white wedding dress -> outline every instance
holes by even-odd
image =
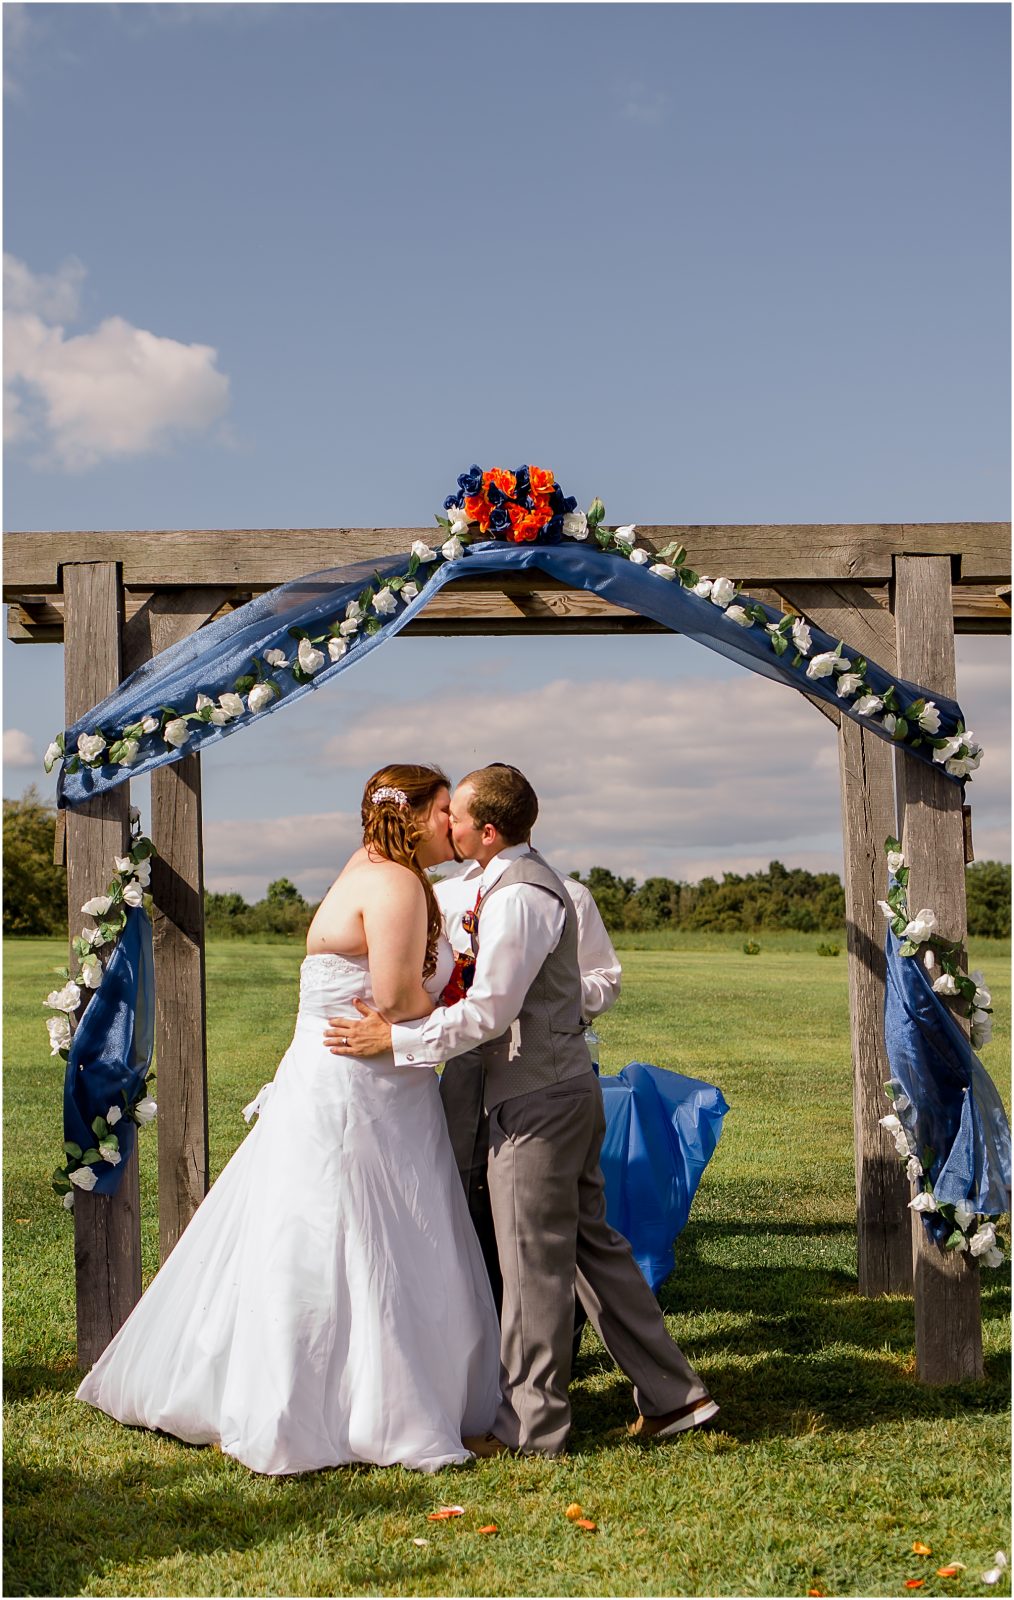
[[[222,1173],[146,1293],[78,1390],[78,1397],[124,1423],[158,1429],[194,1444],[214,1443],[258,1473],[287,1474],[352,1463],[396,1464],[431,1472],[470,1458],[460,1439],[491,1427],[498,1404],[499,1330],[488,1280],[449,1140],[434,1070],[395,1067],[390,1055],[363,1060],[334,1057],[321,1043],[326,1018],[354,1014],[353,998],[373,999],[367,959],[327,955],[309,956],[302,965],[295,1036],[275,1075],[257,1098],[258,1120]],[[429,991],[438,994],[451,973],[451,949],[443,943]]]

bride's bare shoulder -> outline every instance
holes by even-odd
[[[328,892],[345,889],[355,892],[359,896],[374,896],[378,893],[412,897],[422,893],[422,886],[416,874],[409,868],[401,864],[371,853],[365,848],[359,848],[348,861]]]

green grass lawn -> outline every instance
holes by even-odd
[[[627,1442],[622,1428],[634,1415],[629,1386],[588,1329],[573,1384],[575,1427],[567,1460],[498,1460],[428,1478],[399,1469],[335,1470],[292,1481],[259,1479],[216,1452],[125,1429],[75,1401],[73,1225],[48,1188],[61,1145],[61,1064],[48,1058],[42,1000],[65,953],[58,941],[5,942],[5,1592],[14,1595],[351,1595],[907,1595],[906,1580],[924,1580],[921,1595],[1010,1593],[1009,1581],[988,1590],[979,1575],[1009,1543],[1009,1270],[982,1274],[986,1379],[959,1389],[926,1389],[914,1377],[912,1302],[900,1297],[871,1302],[857,1296],[846,960],[817,957],[818,935],[759,935],[760,956],[743,956],[741,935],[664,938],[647,933],[624,941],[624,997],[601,1025],[604,1071],[641,1059],[717,1082],[733,1107],[661,1296],[671,1330],[722,1404],[719,1431],[644,1450]],[[212,1164],[216,1175],[246,1131],[239,1110],[272,1072],[290,1037],[300,951],[284,945],[220,941],[208,949]],[[971,965],[984,967],[994,996],[998,1027],[983,1059],[1002,1086],[1009,1078],[1009,944],[972,942]],[[156,1137],[141,1134],[145,1280],[157,1267]],[[426,1515],[444,1501],[464,1506],[463,1518],[429,1523]],[[579,1530],[563,1514],[575,1500],[598,1527]],[[955,1559],[967,1565],[956,1581],[937,1577],[935,1568]],[[932,1547],[929,1558],[911,1553],[917,1539]]]

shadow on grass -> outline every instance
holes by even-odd
[[[399,1513],[420,1523],[459,1474],[442,1473],[438,1480],[398,1469],[345,1468],[285,1479],[259,1478],[211,1449],[192,1447],[138,1430],[137,1439],[159,1440],[159,1458],[142,1457],[109,1474],[94,1470],[84,1461],[79,1472],[20,1461],[9,1445],[4,1477],[6,1491],[4,1593],[16,1595],[71,1595],[84,1593],[90,1582],[138,1561],[140,1539],[145,1567],[180,1555],[197,1557],[251,1552],[291,1540],[315,1538],[334,1552],[335,1567],[341,1567],[343,1542],[364,1522]],[[410,1592],[417,1568],[410,1556],[401,1557],[389,1541],[365,1553],[360,1532],[355,1555],[341,1574],[342,1592],[369,1593],[379,1584]],[[165,1460],[166,1446],[185,1452],[183,1460]]]

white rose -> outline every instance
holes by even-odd
[[[665,563],[655,563],[649,569],[651,574],[670,582],[675,579],[676,573],[674,568]]]
[[[891,1113],[880,1118],[879,1123],[892,1137],[897,1135],[902,1127],[900,1120],[895,1114]]]
[[[415,556],[421,563],[428,563],[433,561],[437,558],[437,553],[434,549],[430,548],[426,542],[422,540],[416,540],[411,547],[411,554]]]
[[[402,586],[401,595],[405,604],[409,604],[418,596],[419,590],[417,584],[412,581],[408,581]]]
[[[968,1253],[968,1239],[962,1236],[956,1243],[949,1246],[949,1248],[960,1254]]]
[[[898,719],[895,714],[888,712],[883,715],[882,725],[886,732],[892,737],[896,734]]]
[[[965,740],[965,735],[955,735],[946,739],[942,745],[934,749],[933,760],[938,763],[945,763],[957,754]]]
[[[958,988],[954,977],[949,973],[945,972],[932,984],[933,991],[938,994],[951,996],[958,993]]]
[[[44,1003],[48,1008],[71,1014],[77,1010],[81,999],[81,990],[75,981],[69,981],[59,990],[51,991]]]
[[[735,584],[729,579],[724,576],[713,580],[709,597],[712,603],[723,608],[729,605],[735,599]]]
[[[129,811],[129,819],[131,827],[139,826],[141,818],[139,808],[131,804]]]
[[[107,895],[100,895],[91,898],[82,905],[81,910],[84,914],[101,917],[109,910],[112,904],[112,898]]]
[[[928,701],[918,718],[918,725],[923,732],[933,735],[939,733],[940,723],[940,714],[934,702]]]
[[[93,1189],[97,1181],[97,1176],[92,1167],[88,1166],[82,1166],[69,1173],[69,1181],[78,1188],[87,1192]]]
[[[840,676],[836,688],[837,696],[843,698],[855,695],[863,684],[863,677],[857,673],[847,672]]]
[[[278,648],[274,648],[265,652],[264,660],[271,666],[277,668],[284,668],[288,666],[288,658],[285,651]]]
[[[163,731],[163,738],[167,744],[175,748],[180,748],[186,743],[190,736],[190,731],[184,718],[180,717],[168,722]]]
[[[729,606],[725,612],[726,617],[743,627],[752,627],[752,620],[741,605],[735,604]]]
[[[387,586],[377,592],[372,603],[374,611],[381,616],[391,615],[397,608],[398,600],[396,592]]]
[[[887,856],[887,861],[888,869],[891,874],[895,874],[905,866],[905,857],[903,852],[899,851],[888,851]]]
[[[924,1191],[914,1197],[910,1203],[910,1208],[918,1212],[927,1213],[932,1213],[938,1210],[936,1199],[930,1192]]]
[[[140,725],[143,733],[148,734],[157,730],[159,726],[158,718],[149,714],[142,718]]]
[[[247,704],[250,712],[256,714],[269,705],[274,697],[272,689],[265,683],[258,683],[250,690],[247,700]]]
[[[107,1125],[114,1126],[121,1120],[123,1113],[119,1106],[113,1105],[108,1108],[105,1118]]]
[[[999,1247],[994,1247],[984,1253],[982,1260],[984,1265],[994,1269],[1000,1267],[1005,1259],[1003,1250]]]
[[[906,1174],[909,1180],[913,1182],[917,1181],[923,1174],[923,1168],[921,1163],[917,1157],[913,1155],[908,1158],[906,1169]]]
[[[877,903],[878,907],[886,919],[892,921],[897,914],[892,906],[886,900],[879,900]]]
[[[977,987],[973,1000],[973,1006],[977,1008],[987,1008],[991,1006],[992,1000],[991,992],[985,986],[984,974],[977,970],[972,972],[971,976]]]
[[[123,899],[125,904],[131,907],[140,907],[143,903],[143,888],[137,880],[130,880],[123,889]]]
[[[62,1204],[65,1209],[72,1210],[74,1206],[74,1194],[72,1190],[65,1193],[62,1197]]]
[[[58,743],[54,741],[49,744],[46,750],[43,760],[44,768],[47,774],[51,772],[57,761],[62,759],[63,754]]]
[[[925,908],[917,913],[916,917],[909,921],[904,930],[904,937],[914,943],[920,944],[937,931],[937,917],[933,910]]]
[[[81,977],[86,987],[91,990],[97,989],[101,984],[103,973],[102,965],[96,955],[88,955],[81,964]]]
[[[441,553],[447,561],[458,559],[464,554],[464,547],[457,536],[453,536],[445,541],[441,547]]]
[[[213,703],[212,699],[203,693],[199,693],[196,698],[195,705],[195,710],[199,711],[211,707]]]
[[[210,719],[210,723],[215,726],[225,726],[231,719],[227,713],[220,708],[216,708],[211,712]]]
[[[106,742],[102,734],[81,734],[77,742],[77,750],[83,762],[93,762],[106,748]]]
[[[956,757],[948,760],[944,765],[947,773],[955,777],[960,778],[967,776],[970,771],[974,770],[971,763],[967,757]]]
[[[896,1112],[900,1115],[911,1107],[912,1103],[911,1099],[903,1093],[895,1093],[894,1104]]]
[[[125,739],[121,744],[118,759],[119,764],[125,766],[132,766],[138,758],[139,752],[139,741],[132,739]]]
[[[119,873],[133,873],[134,865],[129,855],[125,856],[114,857],[114,864],[115,870]]]
[[[930,947],[924,952],[923,961],[924,966],[927,971],[933,971],[936,964],[935,955]]]
[[[708,577],[702,576],[692,590],[694,594],[703,599],[709,598],[712,587],[712,580]]]
[[[971,1236],[969,1246],[971,1254],[975,1257],[980,1257],[996,1245],[996,1239],[995,1228],[992,1223],[982,1223],[975,1234]]]
[[[824,678],[832,675],[835,671],[836,663],[839,658],[832,652],[823,652],[811,658],[806,669],[806,676],[812,680]]]
[[[470,524],[470,520],[464,507],[451,507],[448,512],[448,516],[450,524],[450,532],[453,537],[462,534],[467,534]]]
[[[878,695],[868,694],[859,698],[855,703],[853,708],[856,713],[863,716],[872,716],[880,712],[883,708],[883,700]]]
[[[219,696],[219,705],[227,717],[232,720],[244,714],[244,704],[240,694],[231,692],[225,692]]]
[[[843,656],[836,656],[834,667],[835,672],[841,674],[849,671],[853,663],[847,658]]]
[[[354,618],[348,618],[340,624],[340,636],[348,638],[356,634],[359,628],[359,620]]]
[[[975,1219],[977,1214],[975,1210],[963,1204],[957,1204],[954,1209],[955,1223],[962,1231],[967,1232],[971,1224]]]
[[[641,547],[636,547],[631,550],[629,558],[632,563],[640,566],[647,564],[650,558],[649,552]]]
[[[309,639],[303,638],[299,641],[298,654],[299,664],[303,671],[309,675],[316,673],[325,663],[325,654],[313,646]],[[251,697],[255,691],[251,691]]]
[[[98,1147],[101,1157],[111,1165],[116,1166],[120,1164],[122,1158],[117,1145],[109,1141],[99,1143]]]
[[[588,539],[589,530],[586,513],[582,511],[574,511],[563,515],[563,532],[566,537],[581,541]]]
[[[980,1009],[973,1009],[970,1020],[973,1033],[981,1044],[989,1043],[992,1037],[993,1026],[991,1013]]]
[[[636,536],[636,525],[625,525],[615,529],[613,533],[613,538],[616,543],[630,547],[634,544]]]
[[[151,865],[150,858],[146,858],[134,866],[134,872],[138,880],[143,887],[147,888],[150,884],[151,870]]]
[[[56,1056],[69,1045],[72,1036],[68,1017],[62,1013],[58,1016],[48,1018],[46,1023],[49,1036],[51,1055]]]
[[[339,660],[347,653],[348,645],[346,639],[333,637],[328,639],[328,654],[332,662]]]
[[[144,1126],[153,1121],[157,1113],[157,1103],[154,1098],[147,1096],[137,1102],[133,1109],[134,1118],[140,1126]]]
[[[802,618],[796,618],[793,623],[791,631],[793,643],[800,654],[807,656],[812,645],[812,636],[810,628]]]
[[[901,1129],[895,1136],[894,1141],[897,1154],[904,1159],[914,1152],[905,1129]]]

